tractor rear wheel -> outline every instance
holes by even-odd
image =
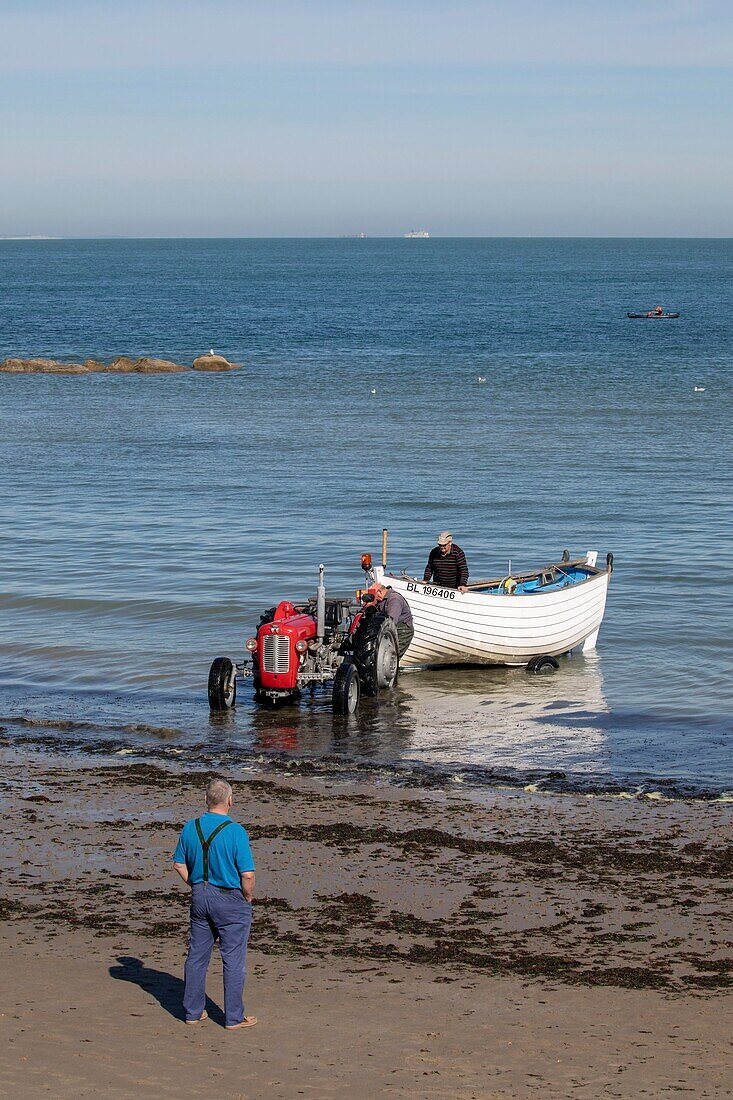
[[[334,678],[332,698],[333,710],[335,714],[348,715],[354,714],[359,705],[361,692],[360,678],[358,668],[353,662],[346,660],[337,668]]]
[[[226,657],[216,657],[211,666],[208,682],[208,694],[210,709],[216,712],[224,711],[232,708],[236,700],[236,680],[232,661]]]
[[[352,639],[354,659],[358,667],[365,695],[376,696],[381,690],[393,687],[397,679],[399,662],[399,645],[397,632],[394,622],[382,612],[376,612],[362,617]]]

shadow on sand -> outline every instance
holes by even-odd
[[[116,958],[119,965],[110,966],[109,973],[113,979],[125,981],[135,984],[156,998],[161,1007],[177,1020],[184,1020],[182,1001],[184,985],[183,980],[167,972],[146,966],[140,958],[129,956],[120,956]],[[221,1009],[207,997],[206,1008],[211,1020],[224,1026],[224,1015]]]

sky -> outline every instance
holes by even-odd
[[[137,236],[392,236],[419,227],[441,236],[731,236],[733,228],[733,3],[729,0],[500,0],[143,0],[0,0],[0,235]]]

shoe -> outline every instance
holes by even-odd
[[[251,1016],[249,1017],[245,1017],[242,1022],[232,1025],[226,1025],[226,1030],[232,1030],[250,1027],[256,1025],[258,1021],[257,1017]]]
[[[196,1024],[205,1020],[208,1019],[208,1014],[205,1009],[201,1016],[197,1019],[187,1019],[185,1022],[187,1025]]]

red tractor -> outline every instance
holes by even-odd
[[[370,593],[364,593],[362,604],[348,598],[326,598],[322,564],[319,569],[319,582],[316,597],[299,606],[284,600],[261,616],[256,635],[247,640],[245,645],[252,662],[238,665],[227,657],[217,657],[212,664],[207,685],[211,711],[225,711],[235,706],[237,678],[253,678],[256,703],[273,707],[295,701],[301,689],[331,682],[333,711],[337,714],[348,715],[356,711],[362,693],[373,696],[394,685],[398,672],[398,639],[394,621],[375,607]]]

